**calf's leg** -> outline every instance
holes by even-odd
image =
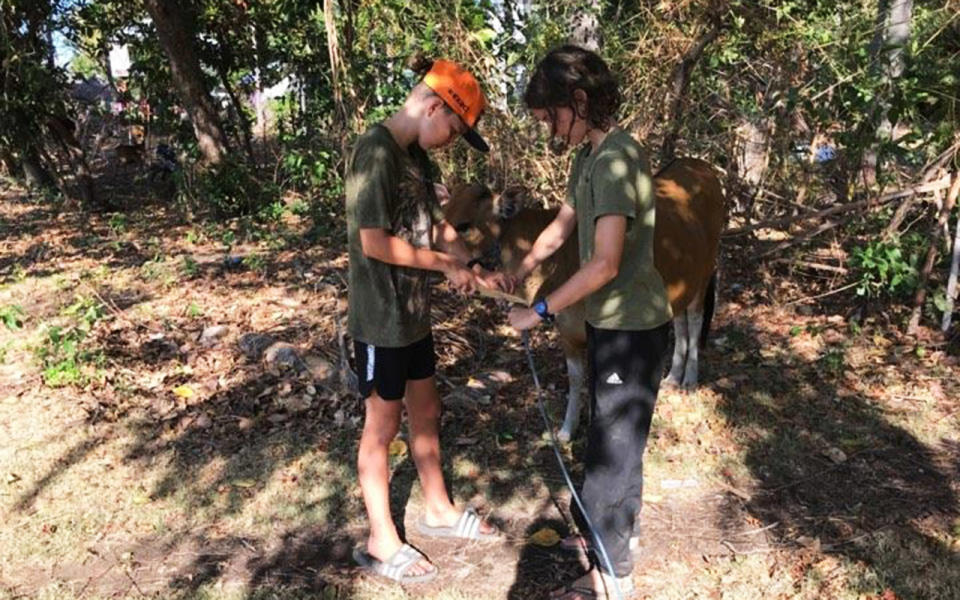
[[[675,315],[673,320],[674,334],[674,350],[671,364],[671,368],[665,382],[668,386],[679,386],[683,383],[685,375],[685,364],[687,359],[688,349],[688,332],[687,311],[684,310]]]
[[[682,386],[685,389],[692,389],[696,387],[698,382],[698,360],[699,340],[704,316],[702,308],[698,307],[690,307],[685,311],[686,315],[687,329],[687,351],[685,365],[683,373]]]
[[[579,422],[581,406],[581,393],[583,386],[585,370],[583,351],[572,350],[568,352],[565,347],[567,373],[569,384],[566,412],[563,424],[556,438],[565,443],[571,440]]]

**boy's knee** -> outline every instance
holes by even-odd
[[[387,447],[399,432],[399,424],[395,424],[387,422],[381,422],[377,423],[369,423],[365,429],[363,435],[364,441],[369,444],[379,447]]]

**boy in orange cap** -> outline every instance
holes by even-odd
[[[471,539],[495,539],[498,530],[480,519],[473,509],[458,510],[448,496],[442,474],[439,443],[440,399],[434,378],[435,359],[430,320],[429,271],[440,271],[457,291],[470,294],[479,286],[508,288],[504,276],[465,266],[471,257],[453,227],[443,219],[437,196],[446,194],[446,189],[434,182],[434,169],[425,152],[447,145],[460,136],[481,152],[489,148],[475,129],[487,102],[474,76],[451,61],[439,60],[413,68],[426,73],[399,111],[360,136],[348,161],[346,188],[349,258],[349,299],[348,330],[353,338],[360,391],[365,401],[365,420],[358,451],[358,474],[371,530],[365,545],[356,547],[353,558],[368,571],[401,583],[427,582],[437,576],[437,568],[420,552],[402,541],[390,514],[389,499],[388,446],[398,432],[404,403],[408,413],[411,451],[423,490],[424,512],[416,526],[425,535]]]

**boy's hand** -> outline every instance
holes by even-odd
[[[456,291],[462,294],[472,294],[476,289],[478,282],[475,274],[470,270],[458,263],[443,272],[444,274]]]
[[[480,284],[485,287],[497,289],[508,293],[512,293],[516,285],[516,280],[507,273],[501,272],[488,271],[479,265],[474,265],[473,270]]]
[[[533,309],[516,307],[509,312],[508,317],[509,323],[516,331],[521,332],[531,328],[539,324],[542,319]]]

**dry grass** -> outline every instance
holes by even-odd
[[[507,531],[507,542],[491,546],[437,543],[409,534],[443,570],[439,582],[407,591],[366,578],[351,565],[350,550],[365,532],[353,461],[361,414],[357,402],[336,386],[320,389],[298,413],[287,402],[306,391],[307,382],[279,374],[245,358],[236,345],[242,332],[265,332],[336,363],[335,311],[342,298],[345,258],[335,245],[285,242],[281,232],[235,246],[230,253],[259,257],[237,268],[224,268],[218,234],[147,208],[119,228],[107,218],[46,211],[8,196],[3,209],[0,307],[19,305],[24,314],[21,330],[0,329],[0,438],[0,596],[42,598],[405,598],[458,599],[538,598],[582,569],[576,559],[529,543],[529,535],[545,525],[566,533],[567,494],[543,435],[518,340],[502,335],[499,312],[490,301],[463,302],[440,291],[435,314],[442,392],[448,402],[443,424],[448,480],[457,501],[477,504]],[[952,598],[960,596],[957,507],[960,422],[955,401],[960,395],[956,357],[895,335],[882,322],[853,333],[842,318],[778,308],[764,283],[738,295],[724,294],[699,391],[661,394],[648,453],[643,548],[634,581],[647,598]],[[54,324],[71,326],[78,295],[106,307],[82,343],[100,362],[84,363],[85,383],[57,388],[46,386],[36,358]],[[552,335],[544,331],[535,336],[536,363],[553,391],[549,405],[556,416],[562,411],[563,368]],[[409,526],[418,515],[419,491],[409,458],[393,459],[395,506]],[[513,379],[499,388],[464,388],[470,377],[489,370],[507,370]],[[228,326],[226,337],[209,348],[197,343],[201,330],[215,324]],[[573,444],[567,458],[580,456],[582,443]]]

